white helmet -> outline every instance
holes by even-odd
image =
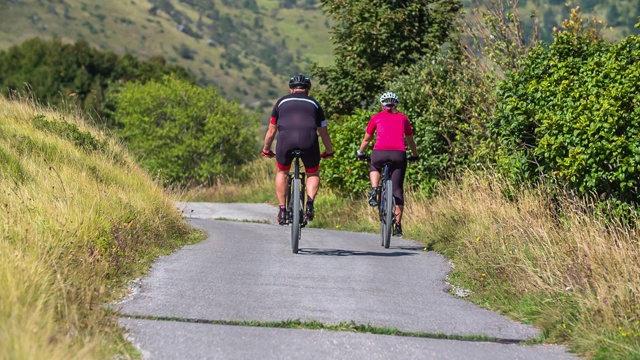
[[[381,95],[379,100],[381,104],[385,106],[390,105],[396,105],[399,103],[399,99],[397,95],[395,93],[391,92],[386,92]]]

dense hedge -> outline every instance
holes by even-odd
[[[502,169],[514,176],[534,182],[542,176],[550,178],[579,195],[593,195],[634,203],[638,201],[638,180],[640,176],[640,36],[629,36],[617,44],[606,43],[583,25],[580,19],[574,17],[567,25],[567,30],[556,34],[552,45],[537,45],[523,61],[519,71],[510,75],[498,90],[499,105],[489,127],[498,143],[496,161]]]
[[[166,76],[160,81],[153,80],[146,83],[131,82],[122,87],[120,91],[113,94],[109,101],[115,104],[115,110],[111,115],[117,125],[119,136],[125,141],[144,167],[168,185],[190,185],[211,184],[218,176],[232,176],[235,167],[255,158],[258,148],[256,140],[258,123],[257,117],[247,113],[236,103],[230,102],[220,96],[214,88],[201,88],[174,76]]]
[[[356,110],[354,114],[349,116],[344,116],[335,121],[330,121],[328,127],[335,152],[334,158],[321,162],[320,170],[322,181],[333,188],[349,192],[359,192],[369,188],[369,164],[364,162],[360,162],[356,160],[356,153],[364,136],[366,127],[370,118],[374,113],[364,110]]]

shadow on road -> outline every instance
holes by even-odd
[[[422,251],[422,248],[412,248],[408,247],[402,250],[415,250],[411,252],[407,251],[393,251],[391,248],[390,251],[383,251],[379,252],[373,251],[360,251],[356,250],[334,249],[303,248],[298,249],[300,254],[309,255],[339,256],[370,256],[389,257],[412,256],[417,255],[417,250]]]

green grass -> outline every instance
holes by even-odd
[[[0,312],[0,359],[73,359],[129,358],[136,356],[136,351],[124,338],[124,331],[118,326],[114,313],[103,305],[119,298],[125,293],[127,282],[144,274],[155,258],[185,244],[203,240],[203,234],[188,227],[174,205],[174,199],[166,194],[132,159],[119,143],[90,127],[73,114],[63,114],[28,103],[0,98],[0,158],[10,171],[0,171]]]

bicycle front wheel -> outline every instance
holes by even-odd
[[[292,253],[298,253],[298,246],[301,233],[301,196],[300,198],[301,190],[301,182],[300,178],[295,178],[293,181],[293,192],[292,201],[293,203],[291,208],[292,210],[291,242]]]
[[[385,199],[383,202],[384,204],[384,222],[383,245],[386,249],[390,247],[390,242],[391,234],[393,226],[393,215],[394,217],[393,209],[394,205],[393,192],[393,186],[391,180],[386,180],[386,185],[384,190],[383,188],[383,195]]]

